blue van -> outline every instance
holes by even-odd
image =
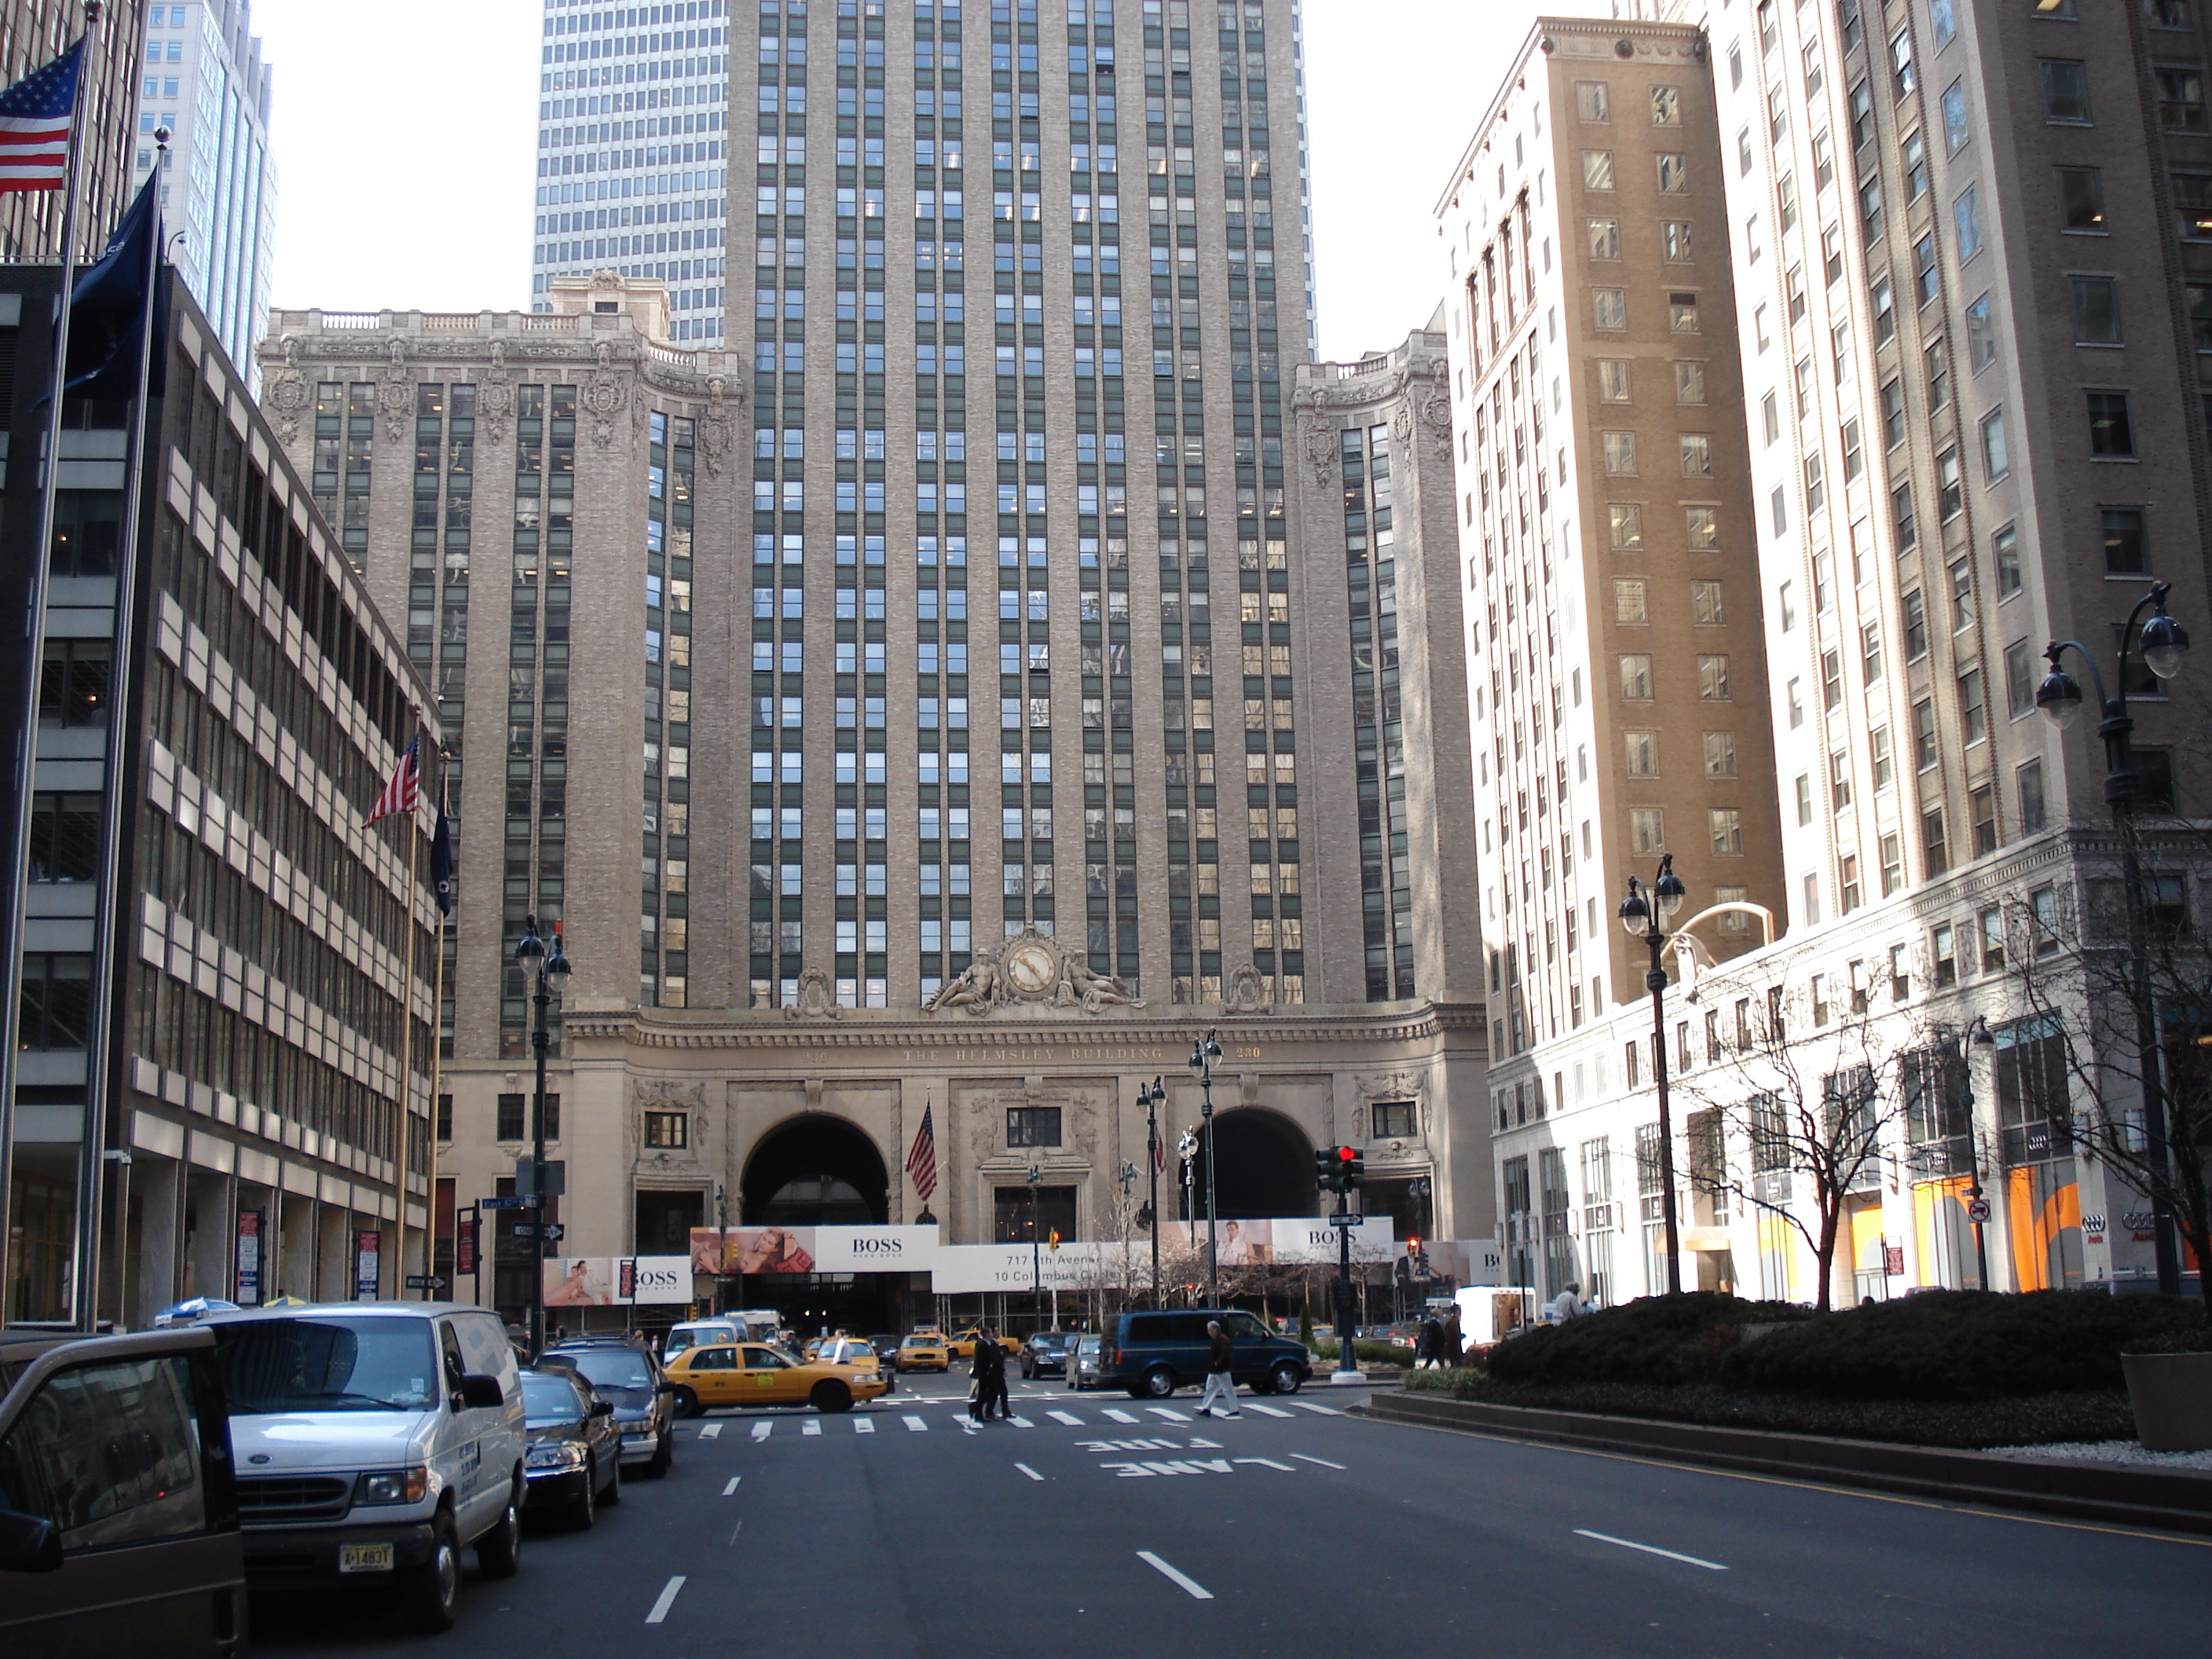
[[[1233,1344],[1232,1380],[1259,1393],[1295,1394],[1311,1374],[1310,1354],[1302,1344],[1273,1334],[1254,1315],[1237,1309],[1122,1313],[1109,1322],[1099,1359],[1097,1386],[1124,1388],[1134,1398],[1166,1399],[1180,1386],[1201,1386],[1206,1377],[1209,1349],[1208,1322],[1218,1320]]]

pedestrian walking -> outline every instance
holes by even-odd
[[[996,1344],[988,1340],[988,1330],[979,1330],[971,1360],[971,1386],[969,1398],[970,1419],[980,1425],[984,1419],[993,1396],[991,1383],[991,1358],[997,1352]]]
[[[1440,1322],[1431,1314],[1421,1325],[1417,1355],[1417,1369],[1441,1368],[1444,1365],[1443,1328]]]
[[[1584,1315],[1589,1311],[1581,1300],[1578,1282],[1569,1281],[1546,1310],[1555,1322],[1564,1322]]]
[[[1441,1359],[1446,1368],[1457,1367],[1462,1364],[1464,1357],[1465,1339],[1461,1324],[1459,1312],[1455,1305],[1443,1321]]]
[[[1209,1343],[1206,1380],[1196,1413],[1200,1417],[1212,1416],[1212,1403],[1218,1395],[1226,1401],[1225,1416],[1238,1416],[1232,1372],[1233,1347],[1218,1321],[1210,1320],[1207,1323]]]
[[[981,1354],[988,1346],[987,1397],[982,1415],[988,1420],[991,1415],[991,1407],[995,1405],[1001,1419],[1012,1418],[1005,1348],[994,1327],[986,1326],[979,1336],[978,1351]]]

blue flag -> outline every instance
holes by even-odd
[[[451,823],[441,798],[437,813],[431,854],[431,873],[436,901],[442,915],[451,916],[454,907],[453,884],[454,857]]]
[[[137,397],[142,385],[141,337],[144,330],[149,269],[155,269],[153,337],[157,343],[148,392],[157,397],[163,392],[165,353],[159,345],[166,337],[169,268],[165,260],[154,263],[162,230],[159,201],[160,170],[155,170],[118,223],[100,259],[84,271],[73,289],[66,389],[71,396],[122,401]]]

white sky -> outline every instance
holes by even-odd
[[[252,16],[276,75],[274,122],[279,190],[274,290],[280,308],[459,310],[518,308],[527,304],[540,0],[377,0],[373,27],[364,27],[362,9],[320,0],[256,0]],[[1321,346],[1324,357],[1349,358],[1391,345],[1429,318],[1443,282],[1430,207],[1506,61],[1538,13],[1605,13],[1603,0],[1304,0]]]

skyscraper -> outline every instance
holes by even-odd
[[[127,205],[132,188],[131,119],[146,8],[142,0],[112,0],[92,32],[91,53],[84,82],[78,247],[79,259],[95,258]],[[83,0],[0,0],[0,84],[14,83],[58,56],[85,30]],[[64,204],[61,191],[0,194],[0,258],[11,264],[58,259]]]
[[[753,129],[752,356],[665,344],[659,281],[619,273],[548,279],[544,315],[282,314],[264,358],[372,592],[410,616],[410,649],[436,665],[442,720],[462,737],[460,915],[454,938],[451,1175],[459,1202],[485,1192],[525,1128],[526,987],[506,957],[527,914],[562,919],[575,968],[556,1068],[569,1249],[661,1249],[706,1222],[943,1217],[948,1240],[988,1242],[1022,1214],[1036,1165],[1044,1220],[1074,1239],[1101,1235],[1121,1170],[1146,1155],[1138,1087],[1164,1075],[1169,1144],[1201,1110],[1184,1059],[1218,1025],[1221,1215],[1302,1215],[1315,1208],[1310,1149],[1335,1139],[1371,1146],[1370,1210],[1449,1237],[1486,1236],[1481,1055],[1465,834],[1449,786],[1428,789],[1407,745],[1452,740],[1464,694],[1436,336],[1353,365],[1298,367],[1310,331],[1295,11],[1288,4],[783,4],[732,21],[736,104]],[[935,1125],[944,1189],[925,1196],[897,1175],[926,1110]]]
[[[725,0],[673,0],[673,3],[607,7],[591,0],[545,0],[532,258],[532,310],[550,312],[552,279],[609,270],[661,281],[669,293],[672,337],[684,343],[720,343],[725,337],[725,244],[730,211],[731,9]],[[807,65],[804,30],[793,38],[801,111]]]
[[[268,143],[273,74],[261,60],[259,39],[252,33],[250,0],[191,0],[149,7],[137,112],[134,178],[143,181],[155,163],[156,129],[173,131],[162,199],[168,226],[183,234],[172,248],[173,260],[216,329],[227,355],[258,379],[252,352],[266,323],[273,248],[276,178]]]

